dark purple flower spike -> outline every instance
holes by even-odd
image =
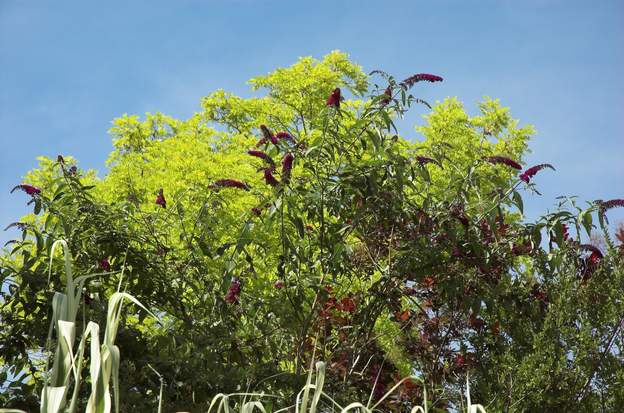
[[[282,161],[282,171],[281,175],[283,180],[287,181],[289,180],[292,168],[294,157],[291,153],[287,153],[284,157]]]
[[[264,170],[264,174],[265,182],[269,185],[274,186],[278,186],[279,182],[274,176],[272,172],[273,170],[270,168],[265,168]]]
[[[245,190],[249,190],[249,186],[246,184],[240,181],[232,179],[221,179],[217,181],[212,185],[211,186],[212,188],[225,187],[236,188]]]
[[[340,104],[342,99],[341,92],[340,88],[335,88],[330,95],[327,100],[326,103],[327,106],[332,106],[336,108],[340,108]]]
[[[32,196],[37,195],[41,193],[40,189],[32,185],[28,184],[22,184],[15,186],[11,191],[11,193],[18,189],[23,191],[27,194]]]
[[[155,203],[163,208],[166,208],[166,201],[162,187],[159,191],[159,193],[156,198]]]
[[[494,164],[503,164],[512,168],[519,170],[523,169],[522,168],[520,164],[514,160],[503,156],[490,156],[488,157],[483,158],[483,159],[488,162]]]
[[[436,75],[424,73],[419,73],[421,74],[416,74],[409,77],[402,81],[400,84],[405,87],[409,89],[415,84],[421,81],[434,82],[439,82],[444,81],[442,77]]]
[[[520,173],[519,178],[523,181],[527,183],[529,183],[530,179],[534,176],[541,170],[545,168],[549,168],[553,170],[555,170],[555,168],[550,164],[540,164],[534,166],[527,169],[521,174]]]

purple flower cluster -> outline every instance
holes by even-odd
[[[580,244],[579,247],[583,250],[589,251],[591,254],[591,256],[596,257],[593,259],[599,259],[603,258],[603,254],[600,249],[593,245],[589,244]]]
[[[603,213],[607,210],[617,207],[624,207],[624,199],[611,199],[613,200],[605,201],[599,201],[599,207],[601,212]]]
[[[541,170],[545,168],[549,168],[553,170],[555,170],[555,168],[550,164],[541,164],[533,166],[527,169],[521,174],[519,176],[520,179],[526,183],[529,183],[530,179],[534,176]]]
[[[274,136],[279,140],[287,140],[293,142],[291,143],[295,143],[295,139],[289,133],[284,131],[280,131]]]
[[[241,282],[237,277],[233,277],[229,288],[224,298],[225,301],[231,304],[239,304],[239,295],[241,291]]]
[[[592,276],[597,269],[599,265],[604,256],[601,250],[595,246],[590,244],[582,244],[578,246],[582,250],[590,252],[589,256],[581,257],[581,267],[582,283],[585,284]]]
[[[211,187],[228,187],[241,189],[245,190],[249,190],[249,186],[246,184],[240,181],[232,179],[220,179],[215,182]]]
[[[108,259],[104,258],[99,263],[100,268],[107,272],[110,271],[111,267],[109,262]]]
[[[341,92],[340,88],[335,88],[330,95],[327,100],[326,103],[327,106],[332,106],[336,108],[340,108],[340,104],[342,99]]]
[[[483,158],[483,159],[488,162],[494,164],[503,164],[512,168],[519,170],[523,169],[522,168],[520,164],[514,160],[503,156],[490,156],[488,157]]]
[[[254,150],[249,150],[247,153],[251,156],[257,157],[264,160],[270,159],[270,158],[265,152]]]
[[[282,161],[282,178],[287,181],[290,177],[290,175],[292,168],[294,157],[291,153],[287,153],[284,157]]]
[[[271,165],[274,166],[274,162],[272,158],[269,155],[264,152],[255,150],[249,150],[247,153],[251,156],[253,156],[261,159],[265,161]]]
[[[23,191],[27,194],[32,196],[37,195],[41,193],[40,189],[32,185],[28,184],[22,184],[15,186],[11,191],[11,193],[18,189]]]
[[[405,87],[410,88],[416,83],[421,81],[434,82],[439,82],[444,81],[442,77],[436,75],[424,73],[420,73],[411,76],[402,81],[401,85]]]
[[[279,182],[275,177],[273,174],[273,169],[271,168],[265,168],[264,171],[264,176],[265,182],[269,185],[274,186],[278,186]]]
[[[166,200],[163,191],[162,187],[159,191],[159,193],[156,198],[155,203],[163,208],[166,208]]]
[[[276,168],[275,162],[266,152],[258,150],[248,150],[247,154],[263,160],[269,165],[259,168],[258,171],[262,171],[266,184],[272,186],[277,186],[281,183],[274,175]],[[295,140],[288,132],[282,131],[274,135],[272,133],[266,125],[260,125],[263,136],[256,146],[266,144],[269,140],[276,145],[282,140],[287,140],[295,144]],[[282,160],[282,167],[281,176],[283,181],[288,182],[293,165],[294,157],[293,153],[286,153]],[[221,186],[234,187],[247,190],[249,189],[248,185],[232,179],[221,179],[210,187],[217,187]],[[262,212],[257,208],[252,208],[251,212],[258,217]]]
[[[280,140],[286,140],[292,142],[294,145],[295,141],[292,135],[285,131],[281,131],[274,135],[271,132],[265,125],[261,125],[260,128],[263,134],[263,136],[256,145],[258,147],[263,145],[270,141],[271,142],[276,145],[278,144]]]

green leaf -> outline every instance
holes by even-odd
[[[513,193],[512,197],[514,205],[516,205],[516,206],[522,215],[524,213],[524,209],[523,200],[521,194],[517,191],[513,191]]]
[[[291,221],[294,225],[300,237],[303,238],[305,234],[304,227],[302,219],[298,216],[290,216]]]
[[[215,252],[215,256],[218,257],[222,256],[231,246],[235,245],[234,243],[228,242],[221,245],[221,246],[217,248]]]
[[[581,224],[584,228],[588,237],[592,236],[591,235],[591,232],[593,228],[593,220],[592,216],[591,209],[590,209],[583,211],[579,216],[579,220]]]
[[[236,250],[237,252],[241,252],[243,248],[247,245],[252,241],[251,234],[251,229],[253,228],[253,224],[252,222],[248,222],[244,224],[242,231],[241,231],[236,244]]]

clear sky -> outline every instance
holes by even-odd
[[[9,192],[27,170],[35,166],[37,155],[73,154],[82,167],[106,172],[104,161],[112,147],[107,131],[113,118],[124,113],[163,112],[183,119],[199,109],[199,98],[218,88],[249,95],[245,80],[292,63],[300,56],[320,56],[336,48],[346,52],[367,71],[380,68],[401,78],[420,71],[443,75],[445,82],[425,87],[422,97],[433,101],[456,95],[474,115],[476,102],[486,95],[500,99],[522,123],[534,124],[538,132],[531,146],[530,163],[551,162],[558,172],[545,171],[535,178],[544,196],[527,198],[529,216],[553,207],[558,195],[577,195],[584,200],[624,198],[624,81],[624,0],[528,0],[346,1],[180,0],[72,1],[0,0],[0,224],[4,227],[25,212],[26,195]],[[417,111],[407,121],[412,125],[423,122]],[[410,126],[402,132],[408,137],[419,137]],[[0,235],[3,242],[17,233],[5,232]],[[612,217],[624,218],[622,209]]]

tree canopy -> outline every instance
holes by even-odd
[[[308,57],[248,82],[256,97],[242,98],[220,90],[202,99],[201,111],[183,121],[159,113],[116,118],[111,131],[114,146],[104,178],[78,168],[73,157],[41,158],[39,168],[27,173],[22,189],[35,210],[15,224],[24,234],[4,249],[0,279],[8,286],[1,306],[0,377],[19,376],[0,397],[1,404],[33,408],[43,379],[42,371],[50,314],[51,291],[62,289],[63,273],[46,274],[51,244],[58,239],[68,240],[78,274],[98,273],[85,290],[83,319],[104,320],[106,299],[121,286],[157,315],[156,319],[137,309],[124,317],[118,336],[121,358],[122,411],[154,409],[159,383],[151,367],[164,375],[166,408],[203,411],[214,393],[251,389],[289,397],[300,389],[313,359],[328,362],[328,388],[337,399],[379,397],[401,377],[416,374],[426,381],[435,412],[456,407],[468,373],[473,396],[492,411],[613,409],[624,404],[623,332],[624,297],[623,249],[610,237],[606,223],[609,208],[624,205],[622,199],[581,205],[573,198],[562,198],[558,209],[531,223],[523,219],[522,193],[537,190],[535,183],[550,165],[523,168],[532,127],[520,127],[498,100],[484,99],[476,116],[470,116],[458,99],[448,98],[432,106],[418,98],[418,89],[443,80],[435,75],[417,74],[401,81],[379,70],[368,75],[342,52],[332,52],[319,60]],[[422,140],[408,140],[394,123],[415,105],[431,109],[419,130]],[[420,402],[423,389],[409,381],[383,407],[393,412]],[[594,229],[603,230],[607,245],[603,250],[582,241]]]

